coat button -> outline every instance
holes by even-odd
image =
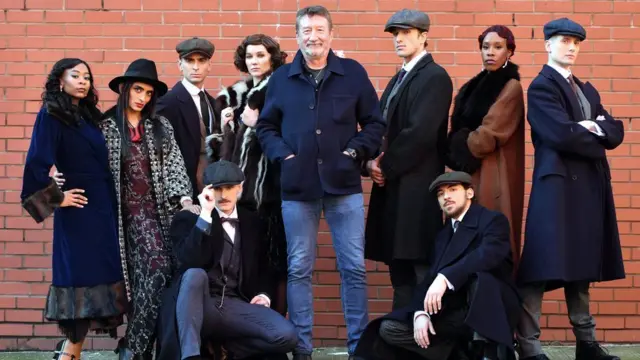
[[[312,104],[309,104],[309,109],[313,110],[315,108],[315,104],[314,103],[310,103]]]
[[[322,133],[321,129],[317,129],[316,132],[317,135],[320,135]]]
[[[319,159],[317,160],[318,164],[320,164],[321,165],[323,161],[321,160],[323,159]]]
[[[573,175],[572,178],[573,180],[577,180],[578,176],[577,178],[577,175]]]

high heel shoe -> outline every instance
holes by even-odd
[[[63,351],[64,348],[67,340],[62,340],[58,342],[54,351],[53,360],[57,360],[62,356],[60,355],[69,357],[69,360],[80,360],[80,358],[76,358],[76,356],[72,354],[67,353]]]

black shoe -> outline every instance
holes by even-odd
[[[309,354],[294,354],[292,360],[312,360],[312,356]]]
[[[576,360],[620,360],[619,356],[610,355],[595,341],[591,342],[585,341],[578,341],[576,347]]]
[[[544,354],[540,354],[535,356],[523,358],[519,359],[521,360],[551,360]]]

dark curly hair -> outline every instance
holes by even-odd
[[[269,36],[262,34],[253,34],[245,38],[237,48],[234,57],[234,65],[240,72],[247,73],[249,72],[246,64],[246,48],[250,45],[263,45],[271,56],[270,60],[271,62],[271,67],[270,72],[272,72],[282,65],[286,63],[287,53],[283,51],[281,51],[279,43]]]
[[[81,119],[94,124],[98,123],[102,115],[97,106],[99,99],[94,84],[94,78],[89,65],[83,60],[76,58],[63,58],[55,63],[48,76],[45,84],[45,88],[41,96],[43,105],[46,109],[48,113],[68,125],[78,126]],[[84,64],[88,69],[90,77],[90,87],[86,97],[80,100],[77,106],[72,103],[73,98],[63,90],[61,90],[61,78],[66,70],[71,69],[80,64]]]

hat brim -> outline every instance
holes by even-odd
[[[580,40],[580,41],[584,41],[586,38],[587,37],[579,33],[568,31],[558,31],[556,32],[555,32],[546,39],[547,40],[555,36],[561,35],[562,36],[569,36],[574,37]]]
[[[143,77],[121,76],[112,79],[109,83],[109,88],[116,93],[120,95],[120,86],[123,82],[127,81],[140,82],[151,85],[159,97],[165,95],[168,90],[168,86],[163,82],[159,80],[151,79]]]
[[[228,182],[224,182],[213,184],[208,184],[210,185],[214,188],[222,187],[223,186],[238,185],[242,183],[242,181],[226,181]]]
[[[183,53],[185,54],[180,53],[180,58],[182,58],[195,54],[200,54],[210,59],[212,58],[213,54],[209,54],[201,50],[194,50],[189,52]]]
[[[445,185],[454,185],[458,184],[471,185],[471,184],[465,181],[457,180],[443,180],[445,181],[440,181],[431,185],[428,192],[432,192],[438,189],[440,186]]]
[[[397,24],[393,23],[395,24],[390,24],[385,27],[384,31],[387,32],[392,32],[394,28],[395,29],[416,29],[422,31],[428,31],[428,29],[425,29],[419,28],[415,26],[404,24]]]

